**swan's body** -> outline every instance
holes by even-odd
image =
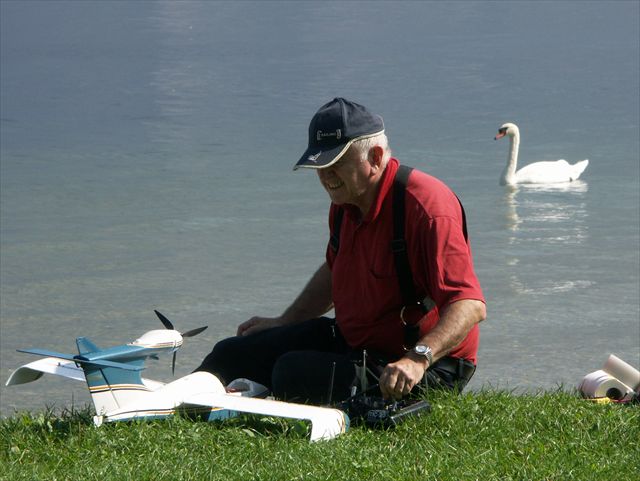
[[[549,161],[542,161],[529,164],[517,171],[516,170],[519,149],[520,137],[518,127],[512,123],[506,123],[499,130],[496,140],[505,136],[509,136],[510,140],[510,150],[507,165],[502,173],[500,180],[501,185],[556,183],[569,182],[578,179],[587,166],[589,161],[583,160],[572,165],[565,160]]]

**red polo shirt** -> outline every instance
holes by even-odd
[[[341,229],[338,255],[328,246],[326,257],[332,272],[332,291],[337,323],[347,342],[354,348],[364,348],[396,357],[403,355],[403,328],[399,313],[403,305],[391,244],[393,232],[392,194],[393,182],[399,162],[392,158],[383,174],[377,197],[367,215],[362,221],[358,221],[358,211],[354,206],[344,205],[345,213]],[[464,299],[484,300],[479,282],[474,272],[470,247],[464,237],[462,212],[455,194],[440,180],[414,169],[409,178],[406,190],[405,238],[416,291],[420,299],[426,296],[432,299],[437,307],[428,313],[421,322],[420,335],[424,335],[438,323],[438,312],[450,303]],[[451,356],[468,359],[475,364],[479,340],[479,330],[476,324],[465,339],[450,352]],[[423,315],[417,309],[412,309],[404,315],[413,323]],[[333,217],[338,207],[332,203],[328,223],[333,227]]]

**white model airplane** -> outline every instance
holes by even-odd
[[[58,375],[87,383],[95,409],[94,423],[99,426],[104,422],[162,418],[181,413],[211,421],[228,419],[246,413],[311,421],[310,441],[331,439],[345,432],[349,426],[349,417],[342,411],[337,409],[290,403],[256,397],[267,395],[267,388],[244,378],[232,382],[225,388],[217,377],[207,372],[195,372],[167,384],[140,377],[147,358],[156,358],[161,353],[174,352],[173,365],[175,369],[175,353],[183,342],[183,338],[193,336],[207,328],[203,327],[183,333],[176,331],[170,321],[159,312],[155,311],[167,329],[149,331],[130,343],[102,350],[87,338],[76,338],[79,355],[69,355],[41,349],[21,349],[17,351],[44,356],[44,358],[22,366],[11,374],[6,385],[17,385],[35,381],[46,373]]]

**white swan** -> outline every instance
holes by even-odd
[[[589,160],[583,160],[573,165],[569,164],[566,160],[548,161],[543,161],[537,162],[527,165],[516,172],[520,139],[519,130],[515,124],[511,123],[506,123],[500,127],[495,139],[496,140],[506,136],[510,136],[510,149],[507,165],[501,175],[500,181],[500,185],[531,184],[539,184],[569,182],[578,179],[581,174],[586,168],[588,164]]]

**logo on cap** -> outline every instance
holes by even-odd
[[[317,132],[316,138],[318,142],[324,138],[330,137],[334,137],[338,140],[342,137],[341,130],[342,129],[338,129],[334,132],[324,132],[320,130],[317,131]]]
[[[320,156],[322,152],[321,151],[314,155],[309,155],[307,158],[309,161],[316,162],[317,160]]]

